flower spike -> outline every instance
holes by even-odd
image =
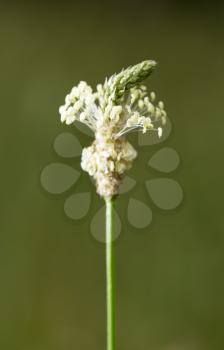
[[[166,113],[164,109],[164,105],[162,101],[155,104],[156,95],[153,91],[148,95],[146,86],[141,84],[152,72],[156,65],[156,61],[147,60],[121,71],[119,74],[114,74],[102,84],[98,84],[95,92],[93,92],[91,87],[85,82],[81,81],[77,86],[73,87],[70,93],[66,96],[64,105],[60,107],[59,111],[61,116],[61,121],[69,125],[76,121],[80,121],[89,127],[95,134],[95,139],[91,146],[83,149],[81,164],[82,168],[90,174],[95,179],[98,194],[105,198],[110,198],[118,193],[120,183],[124,174],[132,165],[133,161],[137,156],[137,152],[130,143],[126,140],[125,136],[130,132],[141,130],[144,133],[149,130],[158,132],[158,137],[162,137],[163,127],[166,122]]]
[[[156,65],[156,61],[148,60],[131,67],[129,67],[118,74],[113,75],[108,81],[106,81],[104,86],[105,92],[105,96],[115,104],[119,104],[122,100],[125,92],[126,92],[140,83],[144,80],[151,74],[153,70]]]

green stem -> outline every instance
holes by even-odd
[[[107,314],[107,350],[115,350],[115,316],[114,283],[113,258],[113,202],[113,198],[105,198],[106,204],[106,284],[107,288],[106,292]]]

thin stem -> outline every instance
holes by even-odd
[[[114,285],[114,281],[113,258],[113,203],[113,199],[109,198],[105,198],[106,204],[106,284],[107,288],[106,292],[107,314],[107,350],[115,350],[115,320]]]

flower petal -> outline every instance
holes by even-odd
[[[104,206],[100,208],[93,218],[90,227],[91,233],[96,240],[102,243],[106,243],[105,234],[105,215],[106,209],[105,204]],[[114,221],[113,240],[114,241],[117,239],[121,232],[121,224],[120,219],[115,209],[113,209]]]
[[[89,192],[85,193],[82,193],[74,194],[67,198],[64,204],[64,210],[67,216],[72,219],[77,220],[78,220],[84,217],[88,213],[90,206],[90,200],[91,196]]]
[[[133,198],[132,197],[129,201],[128,206],[128,212],[127,212],[129,223],[133,226],[137,228],[144,228],[148,226],[151,223],[152,219],[152,212],[150,208],[147,205],[140,201]]]
[[[174,180],[167,178],[160,178],[156,179],[150,180],[146,182],[146,187],[151,198],[157,207],[161,208],[159,209],[169,210],[173,209],[180,205],[183,199],[183,191],[179,183]]]
[[[61,134],[57,136],[54,142],[54,149],[57,154],[62,157],[67,158],[71,158],[76,157],[81,155],[82,148],[78,140],[75,135],[71,134],[72,133],[64,132],[66,133],[61,133]]]
[[[41,183],[44,189],[48,192],[54,194],[59,194],[64,192],[68,190],[78,179],[80,175],[80,173],[76,170],[69,166],[61,163],[51,163],[42,170],[41,177]]]
[[[149,165],[153,168],[159,171],[163,172],[168,173],[173,171],[178,167],[180,160],[178,153],[173,149],[169,147],[164,147],[164,148],[156,152],[149,161],[148,164]]]

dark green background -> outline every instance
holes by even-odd
[[[172,175],[184,189],[184,201],[180,208],[171,214],[164,213],[149,203],[153,210],[154,222],[150,228],[137,233],[127,222],[125,212],[129,196],[123,197],[117,207],[122,219],[122,233],[116,245],[117,291],[117,349],[128,350],[196,350],[222,350],[224,346],[224,266],[223,177],[224,119],[223,104],[224,82],[223,70],[224,54],[223,38],[224,34],[223,9],[217,4],[198,3],[193,5],[175,2],[125,2],[45,3],[41,4],[19,3],[0,5],[1,128],[0,149],[1,155],[0,286],[0,348],[7,350],[38,350],[105,349],[105,301],[104,246],[94,240],[89,231],[90,220],[102,203],[95,195],[88,217],[77,223],[67,219],[63,211],[63,203],[67,193],[56,198],[45,193],[40,186],[39,175],[44,166],[58,159],[52,148],[53,139],[63,130],[72,130],[59,122],[58,108],[68,90],[82,78],[93,85],[121,68],[148,58],[156,59],[160,65],[147,83],[164,100],[174,127],[171,137],[164,144],[174,147],[181,156],[181,168]],[[134,193],[135,198],[150,201],[144,190],[144,180],[149,178],[146,162],[150,154],[162,146],[142,150],[141,161],[137,161],[133,174],[143,174]],[[85,174],[70,192],[78,192],[87,188],[94,192]],[[82,136],[81,141],[84,146],[89,143],[88,137]],[[73,163],[78,170],[79,161]]]

